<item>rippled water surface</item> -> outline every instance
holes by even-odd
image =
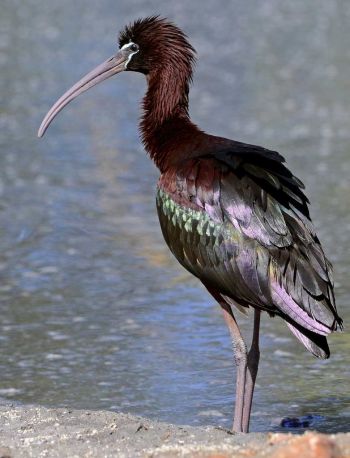
[[[176,263],[164,244],[157,221],[154,198],[157,171],[142,150],[137,133],[139,103],[146,86],[141,75],[125,73],[86,93],[59,116],[43,140],[36,139],[36,130],[49,106],[76,80],[115,51],[117,30],[135,17],[156,13],[168,16],[186,30],[200,57],[191,96],[191,112],[195,121],[210,132],[277,149],[286,156],[289,166],[306,184],[315,224],[335,270],[338,307],[347,324],[350,320],[350,239],[350,46],[350,4],[347,0],[241,1],[183,1],[172,2],[65,0],[5,0],[1,6],[0,25],[0,248],[0,293],[1,309],[0,396],[18,401],[79,408],[122,410],[171,422],[230,426],[234,396],[234,373],[229,337],[218,308],[202,287]],[[314,414],[322,417],[315,427],[329,431],[350,431],[350,334],[336,334],[329,338],[332,356],[328,361],[318,361],[302,348],[279,319],[263,318],[261,346],[262,356],[252,420],[252,431],[277,430],[281,417]],[[249,332],[252,320],[239,317],[245,332]]]

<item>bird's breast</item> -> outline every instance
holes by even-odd
[[[177,202],[166,192],[158,187],[156,201],[159,220],[164,238],[170,249],[177,259],[185,268],[204,282],[217,283],[222,283],[226,277],[227,269],[231,270],[234,263],[234,259],[239,247],[242,243],[242,236],[234,227],[223,222],[216,222],[203,210],[193,208]],[[233,285],[220,285],[224,289],[230,289]]]

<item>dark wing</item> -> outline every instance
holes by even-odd
[[[180,223],[165,230],[168,244],[180,262],[206,285],[243,306],[252,305],[284,318],[292,331],[310,351],[320,357],[328,357],[329,351],[325,336],[342,324],[337,314],[334,300],[331,264],[326,258],[310,221],[307,199],[302,191],[303,185],[283,164],[284,160],[278,153],[255,146],[232,142],[229,147],[210,155],[187,160],[182,166],[169,171],[161,177],[160,187],[182,210],[181,221],[187,221],[187,227],[191,226],[191,232],[184,236],[186,232]]]

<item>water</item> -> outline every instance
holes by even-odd
[[[199,54],[195,83],[191,93],[191,115],[199,125],[210,132],[277,149],[287,157],[289,166],[306,184],[316,228],[335,269],[338,306],[345,323],[349,322],[350,146],[350,92],[348,77],[350,70],[350,5],[346,0],[276,1],[225,1],[189,2],[181,0],[165,4],[159,0],[126,2],[81,0],[76,1],[4,0],[0,11],[0,69],[1,73],[0,140],[0,291],[1,311],[0,397],[51,406],[126,411],[176,423],[230,425],[234,390],[234,372],[229,339],[220,312],[205,290],[179,266],[166,249],[157,222],[154,195],[157,172],[142,150],[137,133],[140,100],[146,87],[142,75],[123,74],[84,95],[58,117],[43,140],[36,139],[36,131],[48,107],[76,80],[115,51],[117,30],[136,17],[159,12],[169,17],[186,30]],[[282,417],[314,415],[321,419],[314,427],[324,431],[350,431],[350,339],[347,333],[330,336],[331,360],[318,361],[302,348],[280,320],[264,317],[262,324],[262,356],[252,420],[252,431],[276,430]],[[252,320],[239,317],[245,333],[249,332]]]

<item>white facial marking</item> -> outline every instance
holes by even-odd
[[[139,50],[132,52],[128,55],[128,58],[124,65],[125,68],[127,68],[127,66],[129,63],[133,55],[139,52]],[[121,50],[125,50],[129,48],[136,43],[130,42],[122,46]]]

